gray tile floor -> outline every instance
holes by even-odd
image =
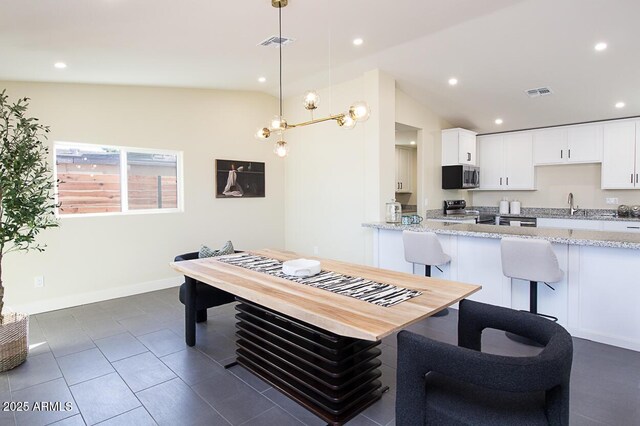
[[[136,425],[245,425],[249,426],[294,425],[325,425],[322,421],[240,367],[225,370],[222,366],[234,359],[234,305],[210,309],[208,323],[198,324],[198,340],[195,348],[186,348],[183,337],[183,311],[175,288],[31,316],[30,326],[31,353],[26,363],[0,376],[0,401],[28,402],[32,409],[35,402],[61,403],[61,409],[20,412],[0,411],[0,425]],[[571,425],[640,425],[640,353],[575,338],[571,401]],[[383,340],[383,381],[392,388],[382,399],[351,421],[348,425],[394,425],[396,340],[394,335]],[[446,342],[456,343],[457,311],[452,310],[449,316],[428,319],[410,327],[412,331]],[[510,341],[500,332],[489,330],[483,338],[484,351],[501,354],[524,355],[535,353],[536,349]]]

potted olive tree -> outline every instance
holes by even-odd
[[[44,250],[44,246],[37,243],[36,238],[40,231],[58,225],[54,215],[55,201],[53,194],[55,183],[47,163],[48,151],[45,141],[49,128],[40,124],[37,119],[26,116],[29,98],[22,98],[14,103],[9,103],[5,89],[0,94],[0,291],[0,371],[6,371],[24,362],[28,353],[28,315],[4,311],[4,288],[2,280],[2,263],[6,254],[15,251]]]

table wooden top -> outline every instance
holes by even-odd
[[[482,286],[431,278],[331,260],[315,258],[320,261],[322,269],[356,277],[361,277],[379,282],[421,291],[422,295],[390,307],[384,307],[339,294],[221,262],[214,257],[188,261],[174,262],[170,265],[178,272],[247,300],[316,326],[339,335],[373,341],[377,340],[439,311],[459,301],[480,290]],[[248,252],[283,261],[300,258],[296,253],[269,249]]]

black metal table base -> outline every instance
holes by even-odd
[[[379,340],[375,342],[343,337],[245,300],[237,299],[240,303],[236,307],[237,363],[315,414],[332,426],[342,425],[378,400],[389,389],[381,384]]]

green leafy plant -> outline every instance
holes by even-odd
[[[59,226],[54,214],[56,206],[53,191],[56,184],[47,163],[49,149],[45,144],[49,128],[39,123],[37,118],[27,117],[26,113],[29,105],[29,98],[22,98],[10,104],[5,89],[0,94],[0,139],[2,143],[0,150],[0,323],[4,304],[4,288],[2,278],[2,262],[6,254],[15,251],[44,250],[45,246],[36,242],[37,235],[44,229]]]

